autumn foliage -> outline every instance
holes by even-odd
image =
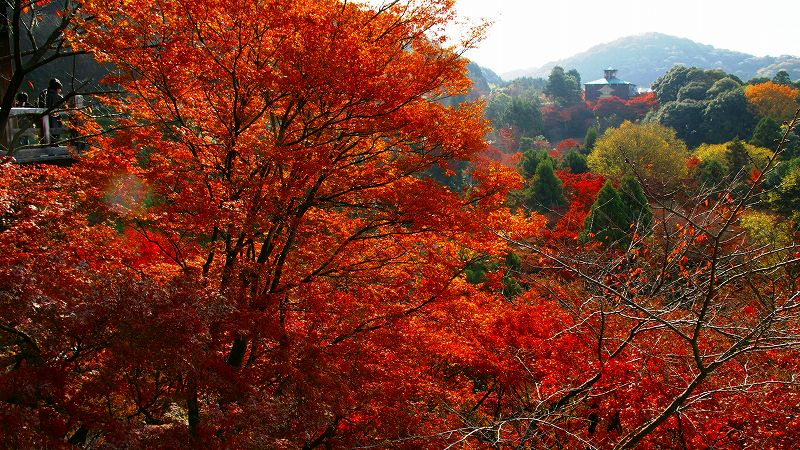
[[[603,184],[603,178],[593,173],[573,174],[566,171],[559,171],[558,176],[563,181],[565,190],[569,203],[569,208],[557,222],[550,239],[556,241],[560,239],[576,240],[578,236],[583,230],[585,217],[589,214],[590,208]]]
[[[632,121],[641,120],[650,111],[657,109],[659,105],[655,92],[649,92],[644,94],[638,95],[630,99],[626,100],[614,96],[600,99],[595,102],[587,102],[587,106],[593,111],[598,118],[602,118],[612,116],[616,116],[620,121],[625,120]]]
[[[91,149],[70,167],[0,165],[0,433],[9,448],[650,448],[791,448],[798,440],[800,318],[796,288],[800,256],[788,226],[752,210],[779,149],[744,181],[696,193],[651,191],[638,207],[654,214],[620,231],[624,245],[609,245],[580,237],[604,183],[672,180],[685,178],[687,152],[671,131],[628,123],[599,139],[591,160],[602,174],[554,171],[549,158],[535,174],[564,187],[546,219],[508,201],[523,185],[513,157],[489,146],[480,101],[449,107],[439,100],[466,93],[465,61],[445,37],[454,2],[447,0],[392,2],[380,7],[334,0],[219,1],[83,1],[80,32],[67,34],[73,44],[117,68],[107,81],[123,94],[101,99],[116,114],[112,125],[84,122],[82,132],[94,135]],[[564,132],[583,126],[592,113],[582,104],[543,113]],[[763,222],[783,231],[779,241],[755,230]],[[653,159],[659,148],[672,151],[666,159]],[[578,142],[566,139],[558,150],[574,148]]]
[[[761,116],[768,117],[780,123],[791,118],[800,105],[798,103],[798,95],[800,95],[800,90],[787,85],[775,83],[771,81],[746,86],[744,90],[748,103],[755,113]]]
[[[453,192],[426,177],[426,170],[457,160],[473,161],[483,149],[486,129],[479,105],[442,106],[436,99],[466,91],[465,62],[435,37],[448,18],[449,2],[430,2],[412,9],[398,4],[377,9],[331,1],[285,2],[165,2],[132,7],[126,2],[85,2],[82,11],[93,19],[72,41],[120,69],[111,80],[128,95],[104,100],[121,114],[114,132],[94,141],[95,149],[69,169],[6,170],[3,197],[9,199],[10,227],[3,232],[3,287],[5,367],[2,383],[5,433],[29,423],[16,438],[19,446],[48,446],[68,442],[139,447],[289,448],[382,443],[386,439],[408,439],[448,427],[436,405],[464,382],[447,374],[455,353],[431,341],[455,341],[459,323],[441,324],[443,319],[472,316],[457,313],[479,288],[464,281],[463,272],[476,258],[498,257],[508,251],[497,230],[523,236],[538,227],[502,209],[507,192],[519,183],[519,175],[489,161],[472,165],[470,192]]]
[[[555,158],[560,157],[573,150],[580,150],[580,144],[573,139],[565,139],[558,143],[555,149],[550,152],[550,156]]]

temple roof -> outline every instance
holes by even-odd
[[[595,85],[616,84],[624,84],[629,85],[634,84],[617,78],[605,79],[607,78],[603,78],[596,80],[584,83],[584,84],[589,85]]]
[[[633,84],[620,79],[616,75],[618,70],[612,67],[610,67],[604,70],[604,78],[603,78],[585,83],[585,85],[633,85]]]

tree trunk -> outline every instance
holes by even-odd
[[[8,90],[11,77],[13,72],[13,68],[11,54],[10,34],[9,27],[7,3],[4,1],[0,3],[0,92],[4,93]]]
[[[241,368],[243,361],[244,356],[246,352],[247,346],[247,339],[237,336],[234,340],[226,361],[228,365],[237,368]]]
[[[193,374],[189,373],[187,377],[187,400],[188,420],[190,439],[193,440],[198,436],[198,427],[200,419],[200,411],[198,399],[198,392],[196,380]]]

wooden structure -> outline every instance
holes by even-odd
[[[72,155],[77,150],[73,145],[68,146],[64,142],[70,142],[71,130],[61,127],[51,127],[51,117],[45,114],[46,108],[14,107],[11,111],[4,135],[4,142],[0,143],[0,156],[10,155],[16,163],[64,163],[72,161]]]
[[[616,97],[627,100],[637,95],[637,90],[636,85],[617,78],[617,69],[609,68],[604,70],[604,78],[585,83],[585,101],[596,101],[603,98]]]

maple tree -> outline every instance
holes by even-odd
[[[460,392],[467,381],[449,372],[458,351],[438,351],[474,321],[472,299],[482,287],[465,281],[464,272],[474,261],[505,255],[508,245],[496,236],[497,230],[527,234],[541,223],[513,215],[504,206],[507,192],[519,185],[519,175],[497,164],[477,161],[487,129],[479,103],[447,108],[438,99],[464,93],[469,85],[458,49],[446,47],[440,31],[451,17],[452,1],[395,2],[376,8],[339,1],[226,2],[82,2],[82,12],[93,19],[70,42],[119,69],[110,81],[125,89],[126,96],[104,100],[122,114],[114,134],[96,138],[93,150],[68,170],[47,167],[4,171],[2,200],[11,217],[2,235],[2,272],[3,329],[2,428],[24,447],[75,445],[147,447],[217,447],[306,448],[365,445],[418,446],[424,435],[446,428],[440,398]],[[447,168],[451,160],[473,161],[469,190],[454,192],[425,176],[432,166]],[[84,132],[95,133],[99,125],[86,123]]]
[[[758,115],[771,118],[779,123],[790,119],[798,107],[797,99],[800,94],[799,90],[788,85],[767,81],[767,82],[746,86],[744,92],[749,105]]]
[[[591,207],[604,183],[603,178],[591,172],[586,172],[577,174],[562,171],[557,174],[563,182],[568,201],[568,209],[556,224],[552,231],[548,230],[544,235],[546,239],[574,241],[584,229],[584,222],[589,213]]]
[[[648,112],[653,110],[657,110],[659,105],[655,92],[650,92],[644,94],[638,95],[626,100],[614,96],[602,98],[595,102],[587,102],[587,106],[593,111],[598,119],[605,119],[614,116],[620,123],[625,120],[632,121],[637,121],[643,119]]]
[[[581,147],[579,143],[573,139],[565,139],[558,143],[555,149],[554,155],[551,156],[558,157],[563,156],[571,150],[577,150]]]

